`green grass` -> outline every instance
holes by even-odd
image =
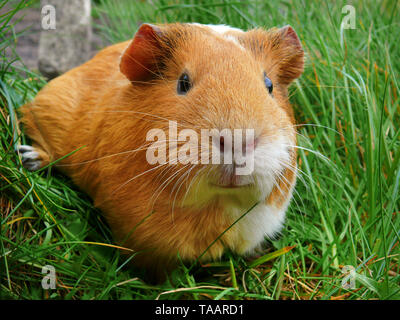
[[[96,1],[94,13],[102,22],[101,32],[111,43],[131,38],[140,22],[196,21],[202,23],[223,23],[246,29],[258,26],[268,27],[291,24],[299,34],[307,56],[305,72],[291,87],[291,98],[299,125],[299,161],[301,170],[293,200],[287,214],[287,222],[281,238],[271,242],[263,257],[247,260],[228,253],[218,262],[192,268],[183,267],[173,274],[171,281],[161,285],[145,284],[141,271],[128,268],[113,243],[109,229],[89,199],[65,177],[49,169],[33,173],[24,170],[13,149],[18,107],[32,98],[45,83],[43,79],[25,69],[9,66],[10,58],[4,58],[4,48],[13,44],[14,39],[5,40],[3,35],[10,26],[5,15],[0,17],[1,44],[0,49],[3,55],[0,72],[0,204],[1,216],[0,253],[0,298],[43,299],[202,299],[400,299],[400,194],[400,123],[399,88],[400,50],[398,38],[399,22],[399,4],[395,1],[352,1],[356,11],[356,29],[341,29],[342,8],[348,1],[273,1],[180,1],[152,0],[154,6],[140,1]],[[53,265],[57,273],[57,289],[46,291],[41,288],[41,267],[48,264]],[[341,285],[344,275],[341,270],[346,264],[356,268],[356,289],[344,289]],[[17,140],[26,143],[23,129]]]

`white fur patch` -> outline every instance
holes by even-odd
[[[277,209],[264,203],[260,203],[249,212],[234,226],[234,230],[242,240],[239,244],[235,243],[233,249],[238,253],[243,255],[251,253],[264,241],[265,237],[270,238],[274,238],[280,231],[282,229],[285,218],[285,213],[287,206],[286,204],[281,208]],[[233,218],[236,220],[246,212],[235,208],[232,213]],[[288,199],[287,204],[290,203]]]
[[[230,26],[224,25],[216,25],[206,24],[208,25],[203,25],[210,28],[216,32],[220,34],[223,34],[230,31],[244,32],[242,29],[236,28]]]
[[[286,196],[286,200],[280,208],[276,208],[272,206],[265,204],[265,199],[270,193],[275,184],[278,185],[278,181],[273,181],[280,179],[276,172],[282,172],[285,167],[290,168],[287,170],[293,170],[296,177],[297,169],[290,167],[291,160],[288,148],[291,144],[286,136],[275,137],[272,141],[265,142],[256,149],[255,156],[255,176],[260,176],[264,178],[259,185],[260,190],[264,196],[259,204],[242,219],[238,222],[237,231],[245,240],[241,246],[235,250],[242,254],[250,253],[262,243],[265,237],[272,238],[276,236],[280,231],[283,225],[286,211],[292,197],[295,181],[291,182],[287,181],[284,177],[280,177],[283,183],[289,186],[289,191]],[[232,210],[233,215],[237,218],[246,212],[236,210]],[[278,192],[283,191],[278,189]]]
[[[270,141],[266,140],[256,148],[255,157],[254,175],[257,179],[257,186],[259,189],[260,203],[243,217],[235,226],[234,229],[240,239],[243,239],[240,244],[234,243],[234,250],[240,254],[245,254],[250,253],[255,249],[263,242],[265,237],[269,238],[273,238],[279,233],[283,226],[286,211],[291,199],[294,185],[294,182],[289,185],[289,191],[286,200],[282,206],[278,208],[265,204],[265,199],[271,192],[274,186],[278,184],[278,179],[277,172],[282,172],[285,167],[290,163],[290,155],[287,148],[290,144],[285,136],[275,137]],[[240,207],[227,205],[226,213],[231,215],[234,221],[246,212],[245,206]],[[256,199],[245,193],[239,196],[246,202],[247,210],[256,203]],[[283,178],[281,178],[285,184],[290,183]],[[296,171],[294,167],[289,169]]]
[[[213,25],[209,24],[205,25],[194,23],[193,24],[212,29],[212,30],[220,35],[225,39],[232,42],[239,47],[244,50],[246,49],[239,43],[239,42],[235,36],[231,35],[226,35],[226,33],[231,31],[243,33],[244,31],[240,29],[225,25]]]

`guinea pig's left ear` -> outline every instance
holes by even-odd
[[[300,41],[294,29],[290,26],[285,26],[279,29],[274,28],[267,31],[260,28],[251,30],[243,34],[239,39],[244,47],[248,48],[253,53],[257,60],[261,60],[265,67],[265,72],[271,77],[278,80],[279,84],[285,86],[289,85],[293,80],[297,78],[302,74],[304,66],[304,52]]]
[[[280,65],[279,78],[280,83],[284,84],[288,84],[301,75],[304,69],[304,52],[300,41],[295,31],[291,26],[287,25],[279,29],[271,34],[272,49],[277,56]]]

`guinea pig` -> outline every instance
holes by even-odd
[[[288,85],[303,73],[304,53],[296,32],[289,26],[267,30],[259,28],[245,31],[223,25],[176,24],[142,24],[132,40],[107,47],[86,63],[49,82],[32,101],[21,108],[24,128],[33,145],[18,146],[24,166],[33,171],[58,160],[54,165],[92,198],[96,207],[100,208],[110,226],[117,243],[137,253],[132,260],[137,265],[159,275],[174,269],[180,261],[193,262],[219,259],[227,248],[238,255],[250,255],[267,238],[273,237],[281,231],[296,179],[296,131],[294,115],[288,97]],[[242,133],[237,140],[234,132]],[[221,161],[210,161],[220,156]],[[238,172],[247,167],[247,172]]]

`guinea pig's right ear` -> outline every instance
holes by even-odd
[[[160,72],[158,64],[160,59],[162,48],[161,39],[162,35],[162,31],[160,27],[150,24],[142,24],[129,45],[122,55],[120,63],[120,71],[132,82],[142,82],[150,80],[158,76]]]

